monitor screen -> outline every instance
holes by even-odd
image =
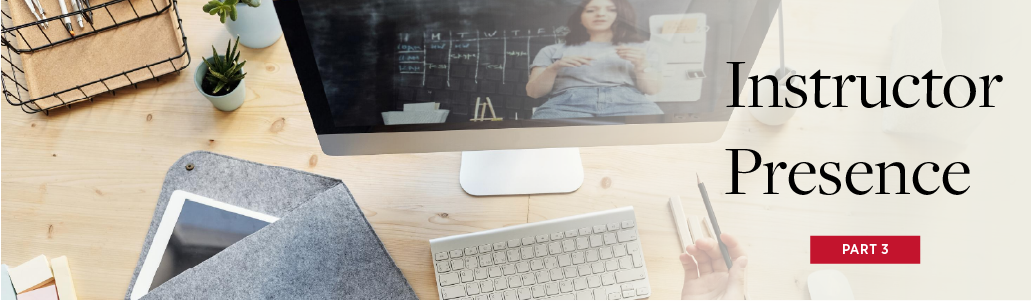
[[[275,4],[318,134],[397,132],[636,124],[705,121],[697,116],[720,111],[722,118],[730,115],[716,103],[729,80],[728,68],[719,65],[731,59],[728,38],[735,29],[733,4],[696,5],[698,1],[672,0],[377,0],[351,1],[323,0],[279,0]]]

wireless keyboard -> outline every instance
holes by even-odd
[[[625,207],[605,211],[430,240],[430,244],[439,294],[442,300],[454,299],[465,300],[517,300],[540,299],[577,300],[607,300],[648,298],[651,292],[633,208]]]

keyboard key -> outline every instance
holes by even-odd
[[[571,267],[566,267],[563,269],[565,274],[565,278],[574,278],[579,277],[576,267],[570,266]]]
[[[625,257],[621,257],[618,259],[619,263],[621,269],[628,269],[632,267],[632,259],[628,256],[623,256]]]
[[[511,275],[516,273],[518,271],[517,270],[515,266],[516,265],[511,264],[503,266],[504,275]]]
[[[608,296],[609,300],[617,300],[621,299],[622,293],[610,293]]]
[[[466,290],[469,295],[475,295],[480,293],[480,287],[479,283],[471,283],[466,285]]]
[[[527,261],[523,261],[516,264],[517,271],[520,273],[524,273],[529,271],[530,269],[529,263]]]
[[[493,251],[492,248],[493,247],[489,244],[487,244],[479,246],[479,252],[481,253],[485,253]]]
[[[527,260],[533,258],[534,256],[533,248],[529,247],[525,247],[521,249],[520,248],[521,253],[521,257],[523,260]]]
[[[537,283],[535,275],[531,273],[526,273],[528,274],[523,274],[521,277],[522,284],[525,286],[533,285]]]
[[[605,262],[607,271],[614,271],[619,269],[617,260],[610,260]]]
[[[574,289],[577,290],[583,290],[589,287],[585,278],[579,278],[574,280]]]
[[[619,271],[615,273],[616,282],[621,283],[629,281],[640,280],[645,278],[646,272],[644,269],[634,269],[632,270],[625,270]]]
[[[545,234],[541,234],[543,235],[538,235],[535,237],[536,241],[536,243],[542,243],[546,242],[550,240],[549,236]]]
[[[479,267],[478,261],[477,258],[473,257],[468,257],[464,258],[464,267],[470,269]]]
[[[563,232],[557,232],[551,234],[551,240],[559,240],[563,238]]]
[[[599,249],[600,257],[600,259],[607,260],[607,259],[611,259],[613,256],[611,247],[604,247]]]
[[[614,273],[606,273],[601,275],[602,277],[602,281],[603,285],[612,285],[616,283],[616,279],[615,278]]]
[[[485,93],[498,93],[497,90],[499,83],[494,81],[488,80],[480,80],[479,85],[480,83],[479,91]],[[500,73],[497,74],[499,74],[497,80],[500,80]]]
[[[580,250],[587,249],[589,246],[589,242],[587,237],[579,237],[576,239],[577,249]]]
[[[531,292],[529,288],[524,287],[517,289],[519,299],[524,300],[528,300],[532,298]]]
[[[585,290],[581,291],[576,292],[576,299],[579,300],[594,300],[593,294],[591,290]]]
[[[510,249],[506,251],[508,261],[513,262],[515,262],[521,260],[520,254],[519,250],[515,249]]]
[[[439,261],[449,259],[448,253],[446,252],[441,252],[436,254],[435,254],[434,258]]]
[[[588,286],[591,288],[596,288],[601,286],[602,285],[601,278],[599,275],[592,275],[588,277],[587,278]]]
[[[562,242],[562,246],[563,252],[570,252],[574,250],[575,250],[575,244],[574,240],[568,239],[563,241]]]
[[[640,253],[640,246],[639,242],[635,241],[626,244],[627,252],[631,254],[638,253]]]
[[[536,278],[539,284],[540,283],[545,283],[551,281],[550,274],[550,272],[546,270],[542,270],[535,273]]]
[[[476,280],[483,280],[487,278],[488,278],[488,273],[487,268],[478,268],[474,270],[474,276]]]
[[[452,260],[451,262],[451,266],[453,270],[460,270],[465,268],[464,261],[462,260]]]
[[[627,291],[623,291],[622,294],[623,298],[628,298],[633,297],[636,295],[636,291],[634,290],[625,290]]]
[[[643,266],[644,265],[644,261],[643,257],[640,252],[636,252],[638,253],[632,253],[631,256],[633,260],[633,264],[635,268],[639,268]]]
[[[507,300],[519,300],[517,295],[516,294],[516,290],[510,290],[504,292],[504,299]]]
[[[615,257],[619,257],[626,256],[627,252],[624,244],[618,244],[613,246],[614,255]]]
[[[539,244],[534,247],[534,252],[536,257],[541,257],[549,255],[547,246],[544,244]]]
[[[632,220],[627,220],[622,222],[622,228],[630,228],[635,226],[635,222]]]
[[[577,235],[577,231],[575,230],[567,230],[565,233],[565,237],[567,238],[571,238],[576,236]]]
[[[499,251],[505,249],[506,249],[507,245],[505,242],[498,242],[493,244],[493,248],[495,251]]]
[[[591,235],[590,238],[590,247],[594,248],[595,247],[599,247],[603,245],[604,244],[603,240],[602,235]]]
[[[640,287],[636,289],[636,291],[638,296],[642,296],[650,294],[650,289],[647,287]]]
[[[595,300],[606,300],[607,298],[606,290],[603,288],[598,288],[593,290],[594,296],[595,296]]]
[[[573,291],[573,281],[568,279],[567,280],[561,281],[559,283],[561,292],[566,293]]]
[[[519,247],[521,245],[520,240],[516,239],[512,239],[507,242],[508,247],[511,248]]]
[[[439,261],[436,265],[436,268],[438,273],[447,272],[451,270],[451,268],[448,262],[444,261],[440,262]]]
[[[475,300],[490,300],[487,294],[483,294],[475,297]]]
[[[554,255],[562,253],[562,247],[560,242],[553,242],[549,244],[548,243],[549,254]]]
[[[494,282],[489,280],[488,281],[484,281],[479,283],[479,287],[481,292],[486,293],[492,292],[494,289]]]
[[[545,267],[545,268],[550,269],[556,268],[559,266],[558,263],[557,259],[554,257],[548,257],[544,259]]]
[[[457,273],[448,273],[444,274],[440,274],[439,277],[439,281],[441,286],[448,286],[456,284],[461,282],[460,277]]]
[[[554,268],[556,269],[551,269],[549,272],[550,279],[554,280],[555,281],[561,280],[565,278],[562,269]]]
[[[496,266],[494,267],[490,267],[488,270],[489,277],[492,278],[503,276],[503,273],[502,268]]]
[[[544,285],[538,285],[531,287],[531,289],[533,298],[540,298],[546,296],[546,290]]]
[[[591,249],[586,251],[586,258],[587,262],[594,262],[599,260],[599,254],[597,249]]]
[[[606,233],[604,236],[604,242],[606,245],[613,244],[617,243],[617,237],[615,233]]]
[[[620,243],[635,240],[637,240],[637,234],[635,230],[623,230],[625,231],[621,231],[617,232],[618,240]]]
[[[473,247],[468,247],[470,248],[465,248],[465,256],[469,256],[477,254],[478,252],[477,248]]]
[[[577,267],[579,276],[581,277],[586,276],[592,274],[592,268],[588,265],[581,265]]]
[[[513,277],[509,277],[509,281],[508,286],[511,288],[517,288],[523,285],[522,282],[521,277],[517,276],[511,276]]]
[[[531,270],[535,270],[534,271],[543,269],[544,268],[544,264],[542,259],[534,259],[530,261],[530,266]]]
[[[466,269],[459,272],[459,274],[463,283],[466,282],[471,282],[474,278],[473,272],[470,270]]]
[[[508,279],[504,278],[499,278],[497,279],[493,279],[495,290],[503,290],[508,288]]]
[[[457,286],[450,286],[441,288],[441,299],[453,299],[467,296],[465,289],[465,287],[459,285]]]
[[[522,244],[525,245],[531,245],[535,243],[535,239],[532,237],[526,237],[522,238]]]
[[[632,283],[624,283],[620,284],[620,289],[623,290],[630,290],[634,289],[634,287]]]
[[[451,251],[450,252],[450,257],[452,258],[456,258],[464,256],[462,250],[453,250]]]
[[[488,266],[493,265],[493,260],[491,255],[489,254],[484,254],[486,255],[481,255],[479,258],[479,266],[484,267]]]
[[[593,227],[594,233],[598,234],[602,233],[606,231],[606,226],[604,225],[596,225]]]
[[[550,282],[545,285],[546,289],[546,293],[549,295],[556,295],[560,293],[560,290],[558,282]]]
[[[577,251],[572,253],[572,258],[573,264],[579,265],[585,263],[585,257],[584,252]]]
[[[507,263],[506,255],[504,253],[500,252],[496,252],[492,254],[493,256],[493,260],[494,264],[503,264]]]
[[[591,234],[591,228],[587,227],[585,227],[579,229],[579,235],[587,235]]]
[[[612,231],[619,230],[620,228],[620,223],[618,222],[614,222],[612,223],[608,223],[607,225],[607,229],[608,231]]]
[[[603,263],[599,261],[600,262],[595,262],[592,264],[591,265],[593,273],[601,273],[605,271],[605,268]]]
[[[561,267],[565,267],[571,265],[572,262],[570,253],[564,253],[566,254],[561,254],[558,258],[559,266]]]
[[[504,300],[504,296],[503,293],[493,293],[489,295],[489,300]]]

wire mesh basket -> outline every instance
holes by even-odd
[[[24,112],[31,114],[41,112],[47,115],[52,108],[71,107],[71,104],[88,100],[92,102],[94,97],[107,93],[114,95],[116,89],[129,86],[138,87],[139,83],[151,80],[160,80],[161,76],[173,73],[179,73],[190,64],[190,57],[176,0],[114,0],[84,8],[80,10],[18,25],[11,9],[12,4],[22,4],[9,0],[3,0],[5,9],[2,13],[2,32],[0,42],[5,49],[0,70],[4,98],[11,105],[20,107]],[[117,34],[118,28],[160,17],[170,18],[179,48],[175,50],[178,54],[152,61],[140,66],[100,75],[98,79],[76,82],[43,92],[29,89],[33,83],[29,81],[32,69],[26,68],[23,57],[51,51],[63,47],[73,47],[76,41],[87,39],[97,39],[97,36]],[[83,31],[78,34],[55,34],[51,23],[60,27],[65,18],[81,18],[88,15],[90,22],[80,23]],[[113,47],[134,47],[134,45],[105,45]],[[77,49],[67,49],[64,51],[77,51]],[[28,0],[25,4],[30,5],[32,0]],[[149,41],[138,41],[145,44]],[[134,49],[123,49],[130,52]]]

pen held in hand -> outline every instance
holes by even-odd
[[[700,180],[700,176],[696,175],[698,182],[698,186],[710,220],[711,224],[723,258],[726,264],[728,269],[732,268],[733,262],[731,258],[727,247],[722,240],[721,235],[721,231],[718,224],[706,190],[704,183]]]

